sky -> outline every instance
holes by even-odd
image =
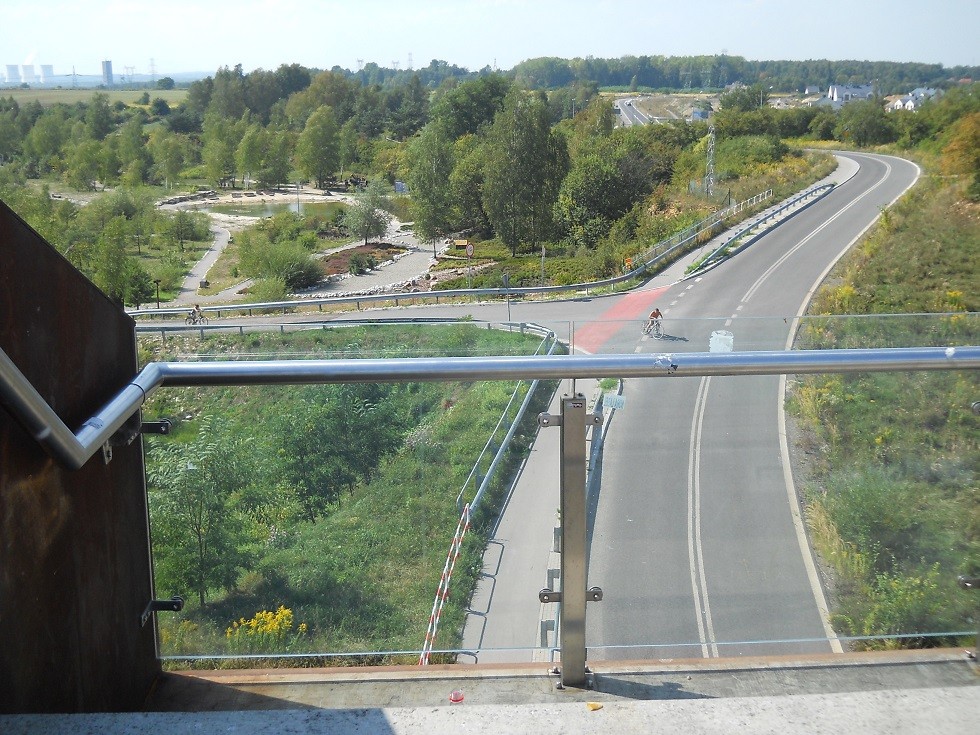
[[[111,59],[115,75],[155,73],[157,77],[184,72],[212,72],[241,63],[245,72],[293,63],[326,70],[336,65],[353,70],[370,61],[384,67],[421,68],[436,58],[474,71],[489,65],[506,71],[525,59],[545,56],[615,58],[630,55],[735,55],[751,60],[842,59],[936,63],[948,66],[980,64],[980,0],[822,0],[813,3],[779,0],[362,0],[71,0],[0,0],[0,77],[8,64],[52,64],[54,74],[101,75],[101,61]]]

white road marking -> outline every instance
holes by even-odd
[[[718,650],[713,629],[705,575],[701,534],[700,473],[701,453],[700,449],[707,395],[711,377],[703,377],[700,383],[695,405],[695,412],[691,430],[689,454],[688,483],[688,540],[689,562],[697,622],[703,657],[718,657]]]
[[[864,192],[861,196],[857,197],[818,227],[774,262],[756,281],[748,290],[742,298],[741,302],[747,302],[759,289],[763,284],[785,261],[848,210],[883,184],[887,177],[887,171],[885,176],[876,184]],[[889,172],[892,167],[888,166]]]

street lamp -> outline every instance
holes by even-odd
[[[160,295],[159,290],[161,279],[158,278],[153,280],[156,286],[156,294],[157,308],[160,309]]]
[[[763,101],[764,87],[760,85],[760,106],[759,104],[760,110],[763,106]],[[770,86],[768,91],[772,91],[774,87]]]

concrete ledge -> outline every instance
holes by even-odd
[[[90,732],[126,735],[166,733],[234,732],[238,735],[257,733],[431,733],[435,735],[492,728],[495,735],[540,731],[570,733],[602,732],[767,733],[907,733],[916,735],[974,733],[980,717],[980,673],[962,650],[928,650],[827,655],[593,663],[593,689],[558,689],[549,664],[447,665],[364,668],[235,670],[165,673],[140,714],[0,715],[0,731],[7,735],[43,733]],[[461,703],[449,704],[450,692],[463,694]]]

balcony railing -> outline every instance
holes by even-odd
[[[657,658],[833,651],[870,642],[884,646],[955,640],[976,632],[976,600],[955,582],[975,562],[975,544],[962,520],[976,486],[978,323],[977,315],[916,316],[885,319],[806,318],[794,329],[799,350],[779,350],[772,320],[695,320],[667,325],[664,340],[643,340],[636,354],[609,340],[600,354],[544,354],[540,334],[509,355],[458,354],[392,358],[352,344],[340,359],[328,348],[291,348],[291,359],[270,359],[268,342],[220,355],[227,342],[183,344],[184,357],[151,362],[76,432],[65,426],[1,352],[1,397],[56,459],[75,468],[141,429],[137,418],[174,420],[174,435],[149,440],[151,526],[159,564],[157,597],[181,594],[188,602],[181,614],[162,619],[161,656],[174,662],[213,659],[405,661],[425,655],[425,631],[441,594],[454,605],[427,654],[445,660],[560,660],[563,682],[578,686],[586,675],[586,659]],[[268,411],[225,419],[237,432],[223,432],[215,415],[228,388],[255,396]],[[586,347],[607,323],[564,323],[543,329],[568,344]],[[182,539],[210,497],[210,527],[200,522],[192,531],[213,549],[196,559]],[[377,446],[341,460],[316,445],[348,449],[366,438]],[[475,415],[488,423],[480,442],[463,433]],[[461,510],[473,513],[473,536],[461,540]],[[488,324],[468,322],[454,326],[465,337]],[[371,426],[397,424],[391,435],[375,439]],[[443,584],[449,551],[458,581]],[[507,387],[499,392],[471,391],[484,382]],[[916,396],[927,410],[912,412],[904,401]],[[866,442],[871,453],[851,452],[848,442]],[[444,383],[438,394],[410,387]],[[337,385],[336,393],[294,392]],[[640,325],[623,323],[635,344]],[[366,386],[403,386],[372,394]],[[336,479],[331,496],[316,497]],[[186,573],[198,561],[211,567]],[[172,588],[182,578],[192,589]]]

